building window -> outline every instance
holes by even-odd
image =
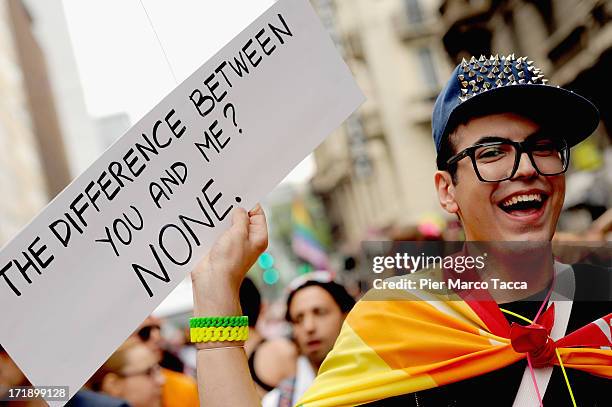
[[[420,4],[420,0],[405,0],[405,3],[408,21],[411,24],[420,24],[424,21],[422,9]]]
[[[439,82],[436,68],[431,50],[429,47],[422,47],[418,49],[418,56],[425,85],[427,88],[427,90],[432,92],[437,93],[439,89]]]

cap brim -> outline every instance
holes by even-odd
[[[448,121],[447,130],[453,129],[457,124],[467,121],[467,119],[495,113],[511,112],[523,115],[534,121],[543,127],[559,131],[559,136],[564,137],[570,146],[574,146],[592,134],[599,124],[599,111],[589,100],[571,91],[553,86],[530,84],[518,84],[495,88],[475,96],[460,104],[452,113]]]

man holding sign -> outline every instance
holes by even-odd
[[[420,300],[404,290],[371,291],[350,312],[333,350],[323,363],[315,382],[297,405],[305,407],[359,405],[385,406],[564,405],[569,403],[592,406],[608,404],[612,369],[610,295],[610,270],[594,269],[585,274],[554,262],[553,256],[525,257],[529,252],[505,253],[511,266],[519,263],[534,285],[519,300],[544,294],[537,303],[506,299],[501,307],[491,298],[472,300],[459,296],[450,301]],[[540,70],[527,58],[511,55],[474,58],[459,65],[435,103],[432,125],[439,167],[434,180],[442,208],[460,217],[468,241],[526,241],[535,247],[551,241],[564,199],[566,172],[569,160],[569,148],[590,135],[598,124],[598,110],[586,99],[569,91],[549,85]],[[199,343],[198,370],[202,401],[205,406],[257,405],[258,401],[249,378],[240,337],[208,335],[208,324],[210,317],[240,316],[236,292],[242,277],[267,244],[266,220],[259,207],[252,211],[234,210],[232,227],[219,239],[209,254],[192,273],[196,317],[192,337]],[[569,276],[575,295],[564,301],[551,301],[556,278]],[[581,292],[597,302],[585,303],[570,301]]]

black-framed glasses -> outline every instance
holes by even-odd
[[[538,174],[545,176],[552,176],[561,174],[567,171],[569,160],[569,148],[565,139],[535,138],[531,137],[522,142],[517,142],[507,139],[477,143],[463,150],[447,160],[447,167],[454,164],[466,157],[470,157],[476,174],[479,180],[483,182],[498,182],[510,179],[514,176],[518,168],[522,154],[526,153]]]
[[[151,337],[151,333],[153,329],[161,330],[160,329],[162,328],[158,325],[148,325],[143,327],[136,332],[139,337],[143,342],[147,342]]]
[[[161,368],[159,364],[155,364],[147,368],[147,369],[135,372],[126,373],[122,372],[119,372],[118,375],[124,378],[139,376],[147,376],[152,378],[156,376],[161,373]]]

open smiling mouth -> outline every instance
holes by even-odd
[[[503,201],[498,205],[502,210],[511,215],[518,216],[526,216],[537,213],[544,205],[549,196],[542,193],[533,193],[527,194],[515,195]]]

